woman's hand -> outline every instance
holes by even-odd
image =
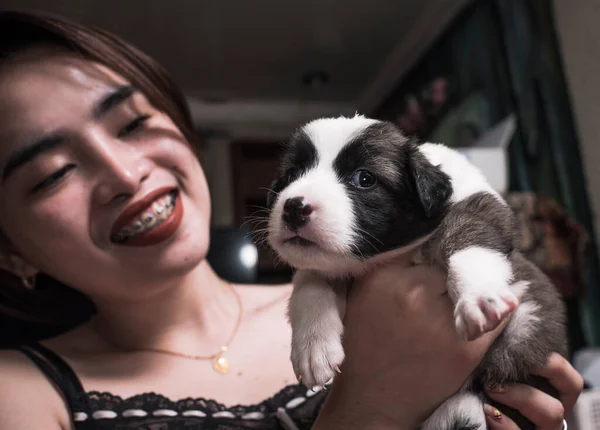
[[[334,380],[324,408],[313,428],[339,429],[343,428],[364,429],[410,429],[430,415],[435,408],[459,389],[476,367],[495,338],[501,332],[502,326],[472,342],[464,342],[456,332],[451,301],[446,293],[446,276],[441,270],[423,267],[407,267],[405,262],[399,261],[380,269],[355,284],[348,299],[345,322],[344,345],[346,356],[340,374]]]
[[[563,426],[563,420],[572,410],[576,401],[583,389],[583,379],[567,360],[558,354],[553,354],[549,359],[546,365],[538,374],[546,379],[559,392],[559,400],[529,386],[521,384],[512,384],[488,391],[488,396],[495,401],[515,409],[528,419],[540,430],[561,430]],[[489,430],[518,430],[519,428],[508,416],[499,416],[495,408],[487,405],[485,409]]]

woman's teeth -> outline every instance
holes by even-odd
[[[127,239],[141,235],[151,230],[159,225],[171,215],[174,209],[177,193],[172,192],[156,201],[139,215],[121,229],[116,235],[111,238],[116,242],[123,242]]]

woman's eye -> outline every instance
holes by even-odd
[[[134,120],[128,124],[122,129],[120,131],[118,135],[119,138],[127,137],[127,136],[132,134],[143,126],[150,117],[150,115],[142,115]]]
[[[36,193],[51,187],[61,180],[67,173],[76,166],[72,164],[69,164],[60,169],[53,173],[37,184],[31,189],[31,194]]]
[[[353,175],[351,179],[351,184],[359,188],[369,188],[375,185],[377,181],[373,174],[366,170],[357,170]]]

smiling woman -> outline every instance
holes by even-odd
[[[127,84],[116,86],[106,93],[93,108],[93,117],[98,119],[125,102],[138,92],[143,93],[150,103],[171,118],[190,145],[194,145],[197,139],[184,97],[170,79],[167,72],[160,65],[134,47],[123,42],[113,35],[98,29],[89,29],[74,22],[68,22],[57,17],[15,13],[3,13],[0,29],[0,64],[10,64],[10,59],[32,47],[37,47],[41,44],[53,48],[62,47],[92,60],[98,61],[127,80]],[[78,303],[80,308],[89,309],[83,312],[84,316],[91,311],[90,302],[77,291],[43,274],[36,278],[37,295],[23,293],[22,280],[7,272],[0,272],[0,281],[4,286],[0,291],[1,300],[0,305],[8,314],[29,320],[50,322],[55,325],[65,322],[71,322],[75,313],[80,320],[82,312],[75,311],[70,303]],[[35,159],[38,155],[54,151],[65,143],[65,135],[51,134],[30,140],[8,156],[2,166],[2,183],[6,182],[19,167]],[[73,169],[73,164],[67,164],[31,185],[30,193],[34,195],[58,181]],[[120,138],[133,133],[149,119],[149,115],[140,115],[120,129]],[[11,117],[11,112],[1,112],[5,121]],[[32,278],[25,274],[25,279],[32,283]],[[12,261],[11,265],[19,265],[17,261]],[[28,309],[23,313],[18,309]],[[11,306],[6,308],[8,302]]]
[[[142,53],[109,33],[56,18],[22,13],[0,12],[0,227],[0,311],[25,319],[66,320],[80,306],[73,296],[93,304],[85,318],[55,337],[27,341],[20,339],[0,353],[0,427],[16,430],[38,428],[51,430],[128,429],[331,429],[412,428],[464,382],[498,332],[468,344],[460,342],[453,328],[451,306],[445,294],[444,276],[435,269],[403,267],[403,261],[395,262],[393,280],[374,278],[357,287],[358,299],[348,299],[346,363],[329,391],[314,392],[296,381],[290,362],[291,331],[285,314],[291,286],[232,285],[217,276],[206,260],[209,244],[210,196],[203,170],[194,153],[195,134],[183,97],[162,67]],[[538,396],[537,401],[523,402],[522,412],[558,428],[554,420],[571,407],[580,391],[580,378],[561,357],[547,372],[561,393],[561,401]]]

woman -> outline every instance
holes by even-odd
[[[348,307],[346,342],[347,358],[330,390],[313,393],[296,383],[289,361],[290,331],[284,313],[291,286],[234,286],[218,278],[207,263],[210,199],[203,171],[191,148],[195,141],[191,121],[180,93],[160,66],[129,45],[104,32],[57,19],[9,12],[0,13],[0,152],[0,210],[2,288],[4,311],[26,318],[57,318],[73,312],[73,304],[65,303],[64,292],[75,291],[92,300],[95,311],[90,319],[63,334],[41,342],[18,345],[0,354],[0,428],[89,429],[271,428],[358,429],[412,428],[459,387],[479,361],[499,331],[467,344],[459,341],[453,328],[451,307],[444,293],[444,274],[422,268],[386,268],[362,280],[354,289]],[[489,396],[517,409],[543,429],[558,430],[582,389],[581,378],[564,359],[555,355],[542,372],[562,394],[559,401],[521,384]],[[491,428],[516,428],[510,420],[486,405]],[[17,308],[17,301],[31,306]]]

